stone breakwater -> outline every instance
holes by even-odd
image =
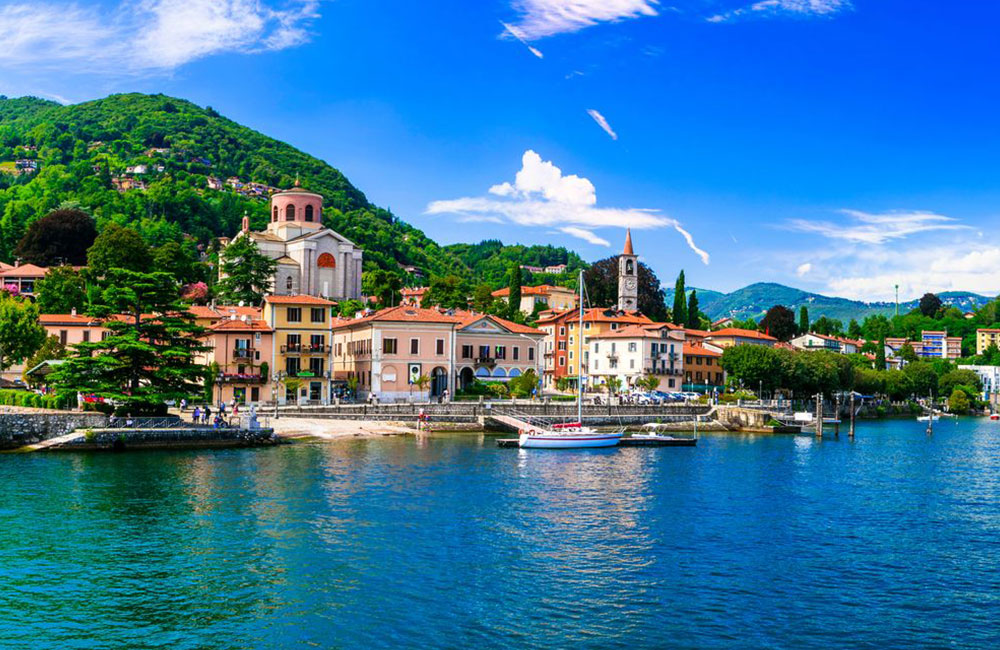
[[[269,446],[282,442],[272,429],[203,428],[137,429],[100,429],[78,430],[75,436],[47,449],[55,451],[149,449],[166,448],[210,448],[233,447]]]
[[[106,427],[108,419],[106,415],[98,413],[0,413],[0,449],[12,449],[68,434],[78,429],[84,429]]]

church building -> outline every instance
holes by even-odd
[[[310,295],[337,301],[360,299],[363,251],[352,242],[338,233],[322,226],[323,197],[319,194],[302,189],[297,179],[293,188],[272,194],[270,205],[270,222],[264,232],[249,232],[249,218],[244,218],[242,231],[236,237],[247,236],[253,240],[261,252],[278,262],[270,293],[277,295]]]
[[[618,309],[625,312],[634,312],[638,310],[638,267],[637,258],[633,251],[630,229],[628,228],[623,253],[619,256],[618,293]]]

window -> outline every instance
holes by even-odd
[[[517,361],[519,360],[520,352],[520,347],[516,346],[512,347],[512,360]]]
[[[288,352],[298,352],[301,347],[301,342],[300,335],[296,334],[288,334],[286,338],[286,348]]]
[[[567,349],[565,341],[560,341],[558,344],[558,350],[563,351]]]
[[[293,279],[290,275],[286,278],[285,287],[286,289],[290,294],[293,288]]]
[[[626,267],[625,271],[626,275],[632,275],[634,272],[634,263],[631,259],[626,262]]]
[[[419,355],[419,339],[415,338],[410,338],[410,355]]]
[[[593,364],[593,368],[595,371],[599,369],[599,364],[598,360],[595,360]]]
[[[388,338],[383,340],[383,348],[382,352],[385,354],[397,354],[397,339],[393,338]]]
[[[496,346],[495,351],[495,355],[497,359],[506,359],[506,350],[505,346]]]
[[[101,334],[101,341],[105,341],[110,336],[110,332],[106,331],[102,331]]]
[[[325,347],[325,335],[319,334],[313,334],[310,338],[310,346],[312,351],[317,352],[323,352]]]
[[[565,366],[565,357],[560,357],[559,360],[559,365],[561,366]]]
[[[278,221],[278,207],[274,205],[272,215],[272,222],[274,222]]]
[[[84,330],[83,333],[83,342],[90,342],[91,340],[91,332],[88,330]]]
[[[295,217],[295,209],[294,205],[290,204],[285,208],[285,213],[286,221],[294,221]]]
[[[445,339],[436,339],[436,355],[445,355]]]
[[[473,345],[462,345],[462,359],[469,359],[473,358]]]
[[[595,343],[594,346],[594,350],[595,354],[600,352],[599,348],[600,344],[599,343]]]
[[[628,345],[628,351],[631,352],[636,352],[637,348],[637,344],[634,342],[630,342]]]
[[[700,357],[696,357],[696,365],[703,365],[703,358],[699,356]]]
[[[322,307],[317,308],[313,307],[315,308],[311,308],[311,323],[323,323],[326,318],[326,309]]]
[[[534,348],[528,348],[528,360],[530,361],[534,361],[535,356],[535,352]]]
[[[324,367],[325,359],[321,357],[314,357],[309,360],[309,367],[310,371],[314,376],[318,377],[322,377],[324,373]]]
[[[260,387],[251,387],[251,402],[258,402],[260,399]]]
[[[314,209],[312,205],[307,205],[305,208],[305,221],[312,222],[314,214]]]
[[[629,364],[630,369],[634,369],[635,367],[635,361],[634,359],[630,359],[630,366]]]
[[[479,358],[486,359],[490,358],[490,347],[487,345],[480,345],[479,348]]]
[[[300,359],[297,357],[287,357],[285,361],[286,361],[286,372],[288,376],[293,377],[297,376],[300,370]]]
[[[59,336],[60,342],[63,346],[65,346],[67,342],[68,334],[67,330],[60,330]]]
[[[559,335],[561,336],[565,336],[566,334],[566,329],[563,325],[563,327],[560,327]]]
[[[656,356],[658,353],[658,344],[654,342],[655,343],[651,343],[651,350],[650,352],[652,356]]]
[[[572,360],[574,357],[574,351],[572,350],[570,350],[568,355],[570,360]]]
[[[612,358],[609,362],[610,366],[611,369],[615,369],[618,367],[617,364],[617,360]]]

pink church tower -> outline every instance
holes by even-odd
[[[322,212],[323,196],[301,188],[297,178],[294,185],[291,189],[275,193],[271,198],[271,217],[267,230],[285,241],[304,234],[322,229]]]

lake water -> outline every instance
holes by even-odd
[[[863,424],[855,442],[799,436],[705,435],[697,448],[561,451],[497,449],[491,437],[469,435],[311,443],[256,450],[0,456],[0,648],[501,648],[832,648],[1000,648],[1000,422],[939,422],[930,438],[914,420]]]

